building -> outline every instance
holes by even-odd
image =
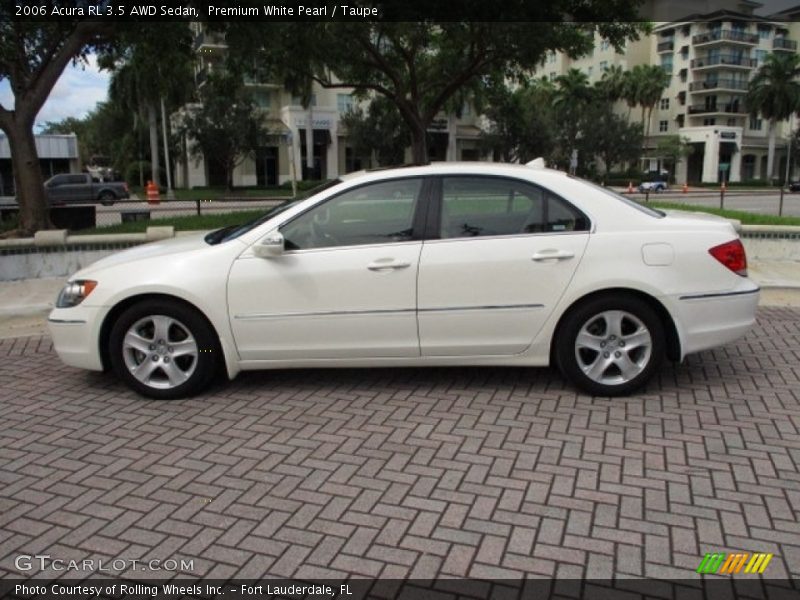
[[[611,65],[618,65],[627,70],[639,64],[660,65],[671,75],[670,83],[652,114],[643,165],[644,170],[660,170],[664,165],[656,150],[659,138],[676,134],[688,139],[694,148],[692,154],[675,167],[676,181],[706,182],[762,180],[767,178],[768,125],[762,119],[750,117],[744,102],[748,83],[770,52],[797,52],[800,35],[800,24],[790,20],[799,10],[794,9],[766,17],[753,13],[761,4],[745,0],[738,3],[735,10],[722,9],[700,14],[695,13],[676,20],[656,23],[652,34],[627,45],[623,53],[618,53],[604,40],[599,39],[592,54],[574,60],[557,53],[551,53],[537,73],[553,79],[573,68],[581,70],[595,83]],[[777,125],[776,167],[782,181],[785,172],[787,149],[793,125],[788,122]],[[641,113],[621,106],[620,112],[637,121],[641,120]],[[675,5],[668,8],[674,15]]]
[[[318,180],[335,178],[342,174],[371,166],[370,157],[357,156],[347,140],[347,133],[341,118],[359,103],[352,95],[353,88],[326,88],[314,83],[310,107],[303,107],[300,99],[278,84],[245,80],[246,85],[250,86],[272,134],[252,159],[248,159],[235,169],[233,179],[236,186],[269,186],[280,185],[293,180]],[[481,158],[478,148],[480,115],[471,114],[468,105],[460,116],[439,114],[429,129],[429,155],[431,160],[477,160]],[[196,86],[201,87],[210,73],[222,68],[227,47],[221,34],[206,31],[201,23],[191,23],[197,57],[195,77]],[[188,140],[185,139],[183,155],[179,158],[176,171],[176,186],[183,187],[225,186],[225,175],[210,161],[189,155]],[[306,131],[310,124],[312,131],[311,140],[313,168],[307,168],[308,138]],[[411,156],[407,149],[407,160]]]
[[[44,179],[47,179],[58,173],[78,173],[80,169],[77,138],[75,134],[61,135],[35,135],[35,143]],[[0,133],[0,196],[15,196],[15,184],[13,175],[11,151],[8,139],[4,134]]]

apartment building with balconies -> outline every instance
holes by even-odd
[[[372,166],[371,158],[358,155],[349,143],[342,117],[359,104],[351,88],[326,88],[314,83],[309,106],[304,106],[300,98],[294,95],[281,84],[244,79],[262,113],[270,134],[253,158],[245,160],[234,172],[233,179],[236,186],[268,186],[279,185],[292,180],[312,180],[333,179],[342,174]],[[466,104],[458,117],[454,114],[439,114],[429,128],[429,155],[431,161],[478,160],[482,158],[478,143],[482,118]],[[195,85],[201,89],[210,73],[224,68],[227,46],[221,34],[208,31],[200,22],[190,24],[194,35],[194,47],[197,58],[195,68]],[[189,142],[185,139],[183,155],[178,164],[176,179],[178,187],[225,186],[225,175],[214,163],[188,153]],[[313,166],[308,168],[309,141]],[[410,161],[411,153],[407,148],[405,160]],[[190,105],[183,110],[192,110]]]
[[[768,123],[763,118],[751,116],[745,102],[748,84],[769,53],[797,52],[800,35],[800,23],[790,18],[797,15],[798,8],[764,18],[752,12],[761,5],[754,2],[741,2],[737,11],[717,10],[708,13],[688,15],[675,21],[656,23],[651,34],[627,45],[623,52],[617,52],[601,39],[597,38],[594,50],[590,55],[572,60],[559,54],[548,56],[536,74],[554,78],[572,68],[582,70],[593,83],[613,64],[629,69],[639,64],[660,65],[671,77],[667,88],[652,113],[642,164],[643,170],[659,170],[665,165],[657,150],[659,138],[676,134],[688,139],[694,151],[674,168],[677,181],[702,182],[734,182],[767,178]],[[787,149],[795,123],[785,122],[777,125],[776,170],[782,180],[785,173]],[[619,114],[629,114],[632,121],[641,121],[641,114],[620,103]]]

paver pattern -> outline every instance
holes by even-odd
[[[61,366],[47,336],[0,340],[0,577],[49,574],[15,569],[15,556],[42,554],[65,560],[194,559],[193,568],[181,577],[477,577],[626,577],[691,578],[705,551],[774,552],[768,575],[773,578],[800,577],[800,311],[787,308],[761,309],[756,328],[740,342],[689,358],[683,366],[667,366],[643,394],[619,400],[578,395],[554,370],[517,368],[318,370],[248,373],[197,398],[173,402],[148,401],[134,395],[111,376]],[[166,577],[173,573],[130,570],[126,577]]]

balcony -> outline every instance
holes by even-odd
[[[757,66],[757,60],[742,56],[727,54],[710,56],[694,59],[690,62],[690,67],[693,69],[707,68],[722,65],[730,67],[734,67],[753,68]]]
[[[797,51],[798,46],[797,42],[781,37],[776,37],[773,41],[773,51],[786,51],[793,52]]]
[[[224,36],[221,34],[204,31],[202,31],[194,37],[193,46],[194,51],[198,51],[202,47],[221,47],[225,46]]]
[[[693,36],[692,43],[696,46],[710,44],[720,42],[725,42],[740,43],[748,45],[757,45],[759,41],[758,35],[728,29],[722,30],[722,29]]]
[[[690,115],[705,114],[745,114],[746,112],[743,106],[737,103],[730,103],[717,106],[697,105],[688,106],[688,112]]]
[[[749,82],[724,78],[702,81],[696,81],[689,84],[689,92],[697,92],[717,90],[726,90],[747,91]]]
[[[670,40],[659,43],[657,46],[657,52],[660,53],[666,52],[670,52],[674,51],[674,40]]]

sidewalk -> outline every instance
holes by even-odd
[[[6,282],[0,284],[0,339],[5,338],[46,333],[46,316],[53,307],[57,295],[67,278],[43,278]],[[761,261],[749,264],[749,276],[762,287],[761,306],[785,306],[800,307],[800,261]]]

